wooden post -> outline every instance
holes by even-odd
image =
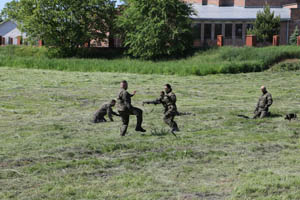
[[[221,47],[221,45],[222,47],[224,43],[223,36],[224,35],[217,35],[217,46]]]
[[[1,35],[0,37],[0,46],[1,46],[3,41],[3,37]]]
[[[272,45],[275,46],[279,46],[279,35],[274,35],[273,37],[273,41]]]
[[[44,45],[44,44],[43,40],[39,40],[38,43],[39,48],[40,47]]]
[[[254,35],[247,35],[246,38],[246,46],[253,47],[257,46],[256,45],[256,36]]]
[[[17,39],[17,45],[22,45],[22,36],[18,36]]]
[[[300,36],[298,36],[297,39],[297,46],[300,46]]]
[[[2,45],[5,45],[5,37],[2,37]]]

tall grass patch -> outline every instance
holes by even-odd
[[[261,48],[239,47],[229,47],[215,48],[204,51],[197,51],[194,55],[184,59],[175,60],[151,61],[146,61],[128,58],[124,56],[120,58],[120,52],[109,51],[111,55],[103,54],[107,59],[102,58],[94,59],[90,57],[96,57],[97,53],[92,53],[88,50],[82,51],[81,57],[86,58],[51,58],[53,50],[46,49],[45,47],[40,48],[23,46],[19,47],[15,46],[0,47],[0,66],[58,70],[67,71],[71,71],[92,72],[96,71],[105,72],[120,72],[146,74],[158,74],[179,75],[183,76],[190,75],[198,75],[200,76],[210,74],[233,73],[259,72],[270,68],[273,65],[283,60],[293,58],[300,58],[300,49],[296,46],[265,47]],[[99,53],[99,55],[104,52],[103,48]]]

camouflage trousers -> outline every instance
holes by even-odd
[[[254,120],[256,118],[264,118],[270,116],[270,113],[268,112],[268,108],[260,108],[254,112],[254,118],[253,116]]]
[[[169,110],[165,112],[164,117],[163,119],[166,124],[170,126],[169,127],[173,130],[177,130],[175,131],[179,130],[178,127],[177,123],[174,120],[175,116],[177,115],[177,111],[176,111]]]
[[[107,122],[105,121],[108,121],[104,118],[105,114],[105,113],[96,112],[94,116],[92,121],[95,123]]]
[[[122,125],[120,129],[120,134],[121,136],[125,136],[129,123],[130,115],[135,115],[137,119],[136,128],[136,129],[140,129],[142,125],[143,119],[143,111],[140,109],[136,107],[132,107],[130,110],[126,111],[118,111],[120,115],[122,121]]]

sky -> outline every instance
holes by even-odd
[[[2,10],[6,3],[12,1],[10,0],[0,0],[0,12]],[[120,3],[120,0],[117,0],[117,3]]]
[[[0,0],[0,11],[1,11],[6,3],[12,1],[10,0]]]

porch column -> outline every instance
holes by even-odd
[[[212,41],[216,39],[214,37],[215,35],[215,24],[212,24],[211,27],[211,39]]]
[[[204,27],[205,27],[203,22],[202,24],[201,22],[201,43],[205,42],[204,41]]]
[[[236,25],[234,22],[232,25],[232,45],[235,45],[236,43]]]
[[[246,38],[246,25],[244,22],[242,25],[242,38],[243,44],[245,44]]]
[[[222,27],[222,34],[225,39],[225,24],[223,22]]]

